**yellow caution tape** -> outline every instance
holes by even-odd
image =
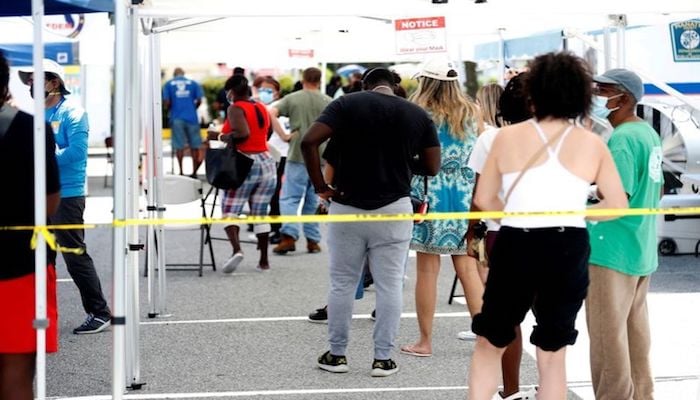
[[[51,249],[58,252],[67,253],[72,253],[77,255],[81,255],[85,253],[85,248],[69,248],[60,246],[57,242],[54,235],[49,231],[48,227],[35,227],[33,230],[34,232],[31,239],[30,246],[32,250],[36,249],[39,236],[43,236],[44,240]]]
[[[75,224],[40,226],[0,226],[0,230],[38,230],[91,229],[102,227],[112,227],[121,228],[133,226],[190,225],[206,225],[260,223],[320,223],[343,222],[374,222],[411,221],[420,216],[411,213],[395,214],[360,213],[358,214],[274,216],[254,216],[242,215],[238,217],[220,218],[190,218],[184,219],[172,218],[136,219],[114,220],[110,223],[88,224]],[[571,211],[534,211],[520,212],[484,211],[429,213],[419,217],[424,220],[477,219],[492,219],[538,217],[575,216],[595,217],[610,216],[618,217],[633,216],[664,215],[670,214],[677,215],[697,215],[700,219],[700,207],[679,207],[677,208],[639,208],[617,209],[591,209]]]
[[[30,244],[32,249],[36,248],[39,235],[43,236],[50,248],[59,252],[78,254],[83,254],[86,249],[78,248],[67,248],[59,245],[50,230],[87,229],[94,229],[100,227],[108,227],[121,228],[135,226],[186,225],[226,225],[252,223],[320,223],[343,222],[374,222],[411,221],[419,217],[424,220],[439,220],[462,219],[467,220],[536,217],[575,216],[595,217],[610,216],[621,217],[632,216],[665,215],[669,214],[678,215],[697,215],[700,219],[700,207],[679,207],[677,208],[639,208],[617,209],[591,209],[571,211],[537,211],[521,212],[483,211],[430,213],[423,215],[415,215],[411,213],[397,214],[378,214],[372,213],[350,214],[283,216],[252,216],[242,215],[236,218],[205,218],[183,219],[166,218],[158,219],[136,219],[114,220],[110,223],[90,224],[71,224],[40,226],[0,226],[0,230],[24,231],[29,230],[34,232]]]

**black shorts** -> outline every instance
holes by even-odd
[[[528,310],[532,307],[537,323],[530,338],[531,343],[547,351],[555,351],[565,346],[574,344],[578,333],[575,327],[575,320],[585,298],[589,282],[588,269],[588,258],[590,253],[589,238],[586,229],[569,227],[524,229],[520,228],[502,227],[497,236],[489,263],[490,268],[483,298],[482,312],[473,318],[472,329],[475,333],[486,338],[496,347],[503,348],[515,338],[515,329],[523,320]]]

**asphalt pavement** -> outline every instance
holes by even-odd
[[[467,374],[474,343],[457,340],[457,332],[470,328],[470,320],[464,305],[458,302],[448,305],[447,301],[454,274],[449,258],[443,258],[438,287],[438,304],[434,330],[434,355],[429,358],[417,358],[396,353],[394,357],[400,368],[399,373],[386,378],[372,378],[369,373],[372,360],[372,321],[368,318],[374,304],[374,292],[370,289],[363,300],[356,301],[348,357],[350,373],[337,375],[319,370],[315,365],[317,357],[327,349],[326,325],[309,323],[305,316],[324,304],[328,287],[328,252],[324,244],[322,253],[307,254],[302,240],[297,251],[284,256],[271,255],[272,270],[262,273],[255,270],[257,259],[255,246],[249,242],[243,245],[246,258],[235,273],[227,275],[207,267],[202,278],[194,271],[167,271],[168,317],[147,318],[149,306],[146,279],[140,278],[140,338],[139,351],[141,390],[127,390],[125,398],[142,399],[207,399],[211,398],[276,399],[401,399],[466,399]],[[652,279],[649,307],[652,327],[652,358],[658,399],[700,400],[700,311],[700,259],[688,255],[661,258],[661,266]],[[70,332],[85,318],[77,288],[70,280],[62,260],[58,260],[60,350],[47,358],[47,394],[53,398],[108,399],[111,392],[112,332],[78,336]],[[569,399],[593,399],[588,368],[588,344],[583,309],[578,320],[579,341],[568,350]],[[112,294],[112,232],[103,228],[86,231],[86,242],[108,297]],[[91,159],[90,193],[86,213],[86,221],[110,220],[111,188],[104,188],[102,175],[106,169],[102,158]],[[411,257],[404,292],[403,315],[397,345],[411,343],[418,335],[413,292],[415,281],[415,257]],[[199,232],[168,232],[165,246],[168,261],[181,262],[197,260]],[[521,380],[524,389],[537,384],[534,348],[528,345],[522,359]],[[226,241],[214,240],[215,256],[219,268],[232,251]],[[530,314],[523,325],[525,338],[531,330],[533,318]],[[222,226],[213,227],[213,236],[224,237]]]

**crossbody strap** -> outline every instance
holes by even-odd
[[[570,124],[566,124],[558,133],[553,136],[542,145],[533,155],[528,161],[523,168],[510,187],[504,198],[504,205],[507,204],[508,200],[514,189],[521,180],[524,175],[534,164],[539,158],[547,149],[550,145],[558,140],[571,126]]]

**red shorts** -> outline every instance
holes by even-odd
[[[31,274],[17,278],[6,280],[0,280],[0,320],[2,324],[0,331],[0,353],[35,353],[37,348],[36,341],[36,331],[33,327],[33,322],[35,318],[35,275]],[[47,317],[49,325],[46,331],[46,352],[57,352],[57,328],[58,324],[56,286],[56,274],[55,269],[52,265],[47,268]]]

